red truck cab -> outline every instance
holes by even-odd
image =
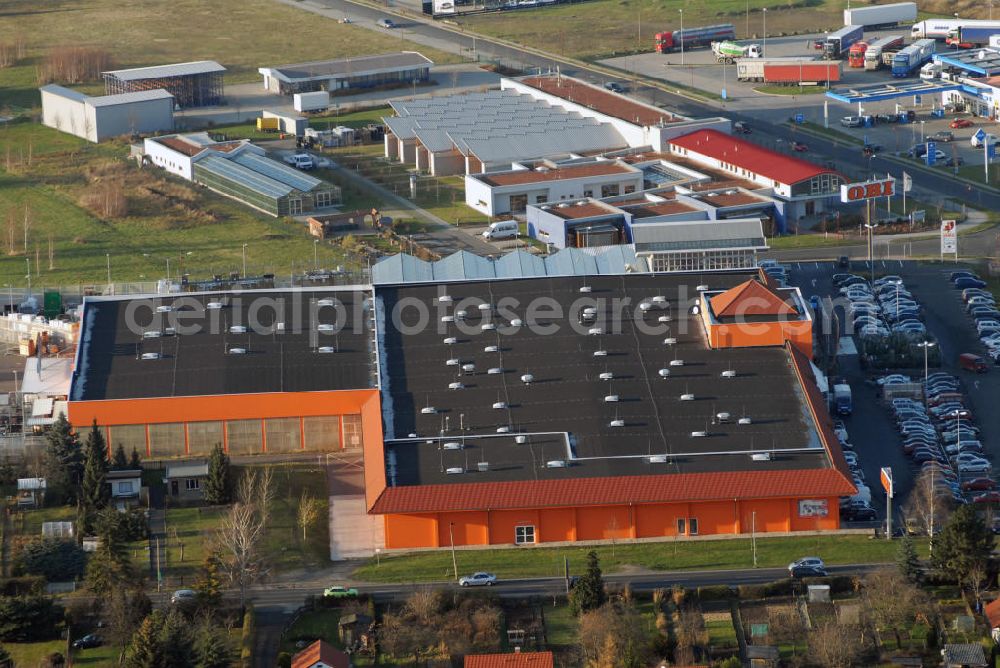
[[[970,353],[964,353],[959,356],[959,364],[962,369],[977,373],[986,373],[988,370],[988,366],[983,358],[978,355]]]
[[[863,68],[865,63],[865,54],[868,47],[868,43],[864,41],[859,41],[851,46],[848,53],[848,63],[851,68]]]
[[[655,51],[658,53],[669,53],[673,51],[675,46],[672,32],[661,32],[655,34]]]

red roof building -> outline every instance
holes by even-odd
[[[772,188],[775,196],[786,201],[783,219],[778,219],[779,232],[787,229],[786,221],[794,221],[800,218],[819,215],[839,204],[839,189],[845,178],[836,171],[794,156],[768,149],[754,143],[714,129],[705,129],[670,139],[670,150],[675,155],[688,158],[701,165],[721,170],[738,178],[749,180],[761,187]]]
[[[348,655],[325,641],[321,638],[293,656],[291,664],[292,668],[351,668],[352,664]]]
[[[722,318],[743,316],[780,316],[796,314],[796,310],[781,297],[757,281],[751,279],[710,299],[712,310],[717,317]]]
[[[989,623],[991,629],[1000,629],[1000,598],[998,598],[985,605],[983,612]]]
[[[472,655],[465,657],[464,668],[554,668],[554,658],[552,652],[514,652],[516,653],[500,654]]]

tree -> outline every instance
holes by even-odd
[[[889,569],[884,569],[869,574],[864,581],[864,590],[872,620],[879,629],[890,629],[895,636],[897,647],[902,647],[900,629],[912,620],[924,601],[921,592],[899,572]]]
[[[63,501],[67,503],[73,503],[76,499],[76,490],[82,476],[82,457],[78,439],[65,415],[61,412],[46,436],[47,444],[46,448],[48,479],[48,488],[57,490],[61,493]]]
[[[636,668],[641,665],[646,665],[641,651],[646,642],[645,631],[640,616],[632,605],[609,602],[598,608],[580,614],[579,633],[579,642],[585,665],[597,668]]]
[[[233,651],[226,633],[225,629],[212,623],[209,618],[204,618],[195,630],[193,641],[194,668],[228,668],[232,665],[233,657]]]
[[[43,576],[47,581],[54,582],[73,581],[82,576],[86,568],[87,556],[83,549],[74,542],[58,539],[43,539],[35,539],[23,547],[16,562],[15,572]]]
[[[908,533],[904,533],[897,550],[897,555],[896,559],[899,572],[907,581],[913,584],[918,583],[921,577],[921,572],[919,560],[914,543]]]
[[[163,649],[164,661],[164,666],[171,668],[184,668],[190,665],[190,658],[193,652],[193,633],[188,621],[176,607],[169,611],[163,619],[163,623],[159,631],[159,637],[160,645]]]
[[[163,611],[156,610],[144,618],[132,637],[126,650],[123,665],[129,668],[158,668],[163,665],[163,650],[159,632],[162,625]]]
[[[229,458],[224,452],[221,444],[216,444],[210,456],[208,472],[203,491],[205,502],[211,505],[221,505],[229,503],[232,498],[232,483],[230,462]]]
[[[240,502],[233,504],[223,521],[219,530],[219,540],[224,550],[223,559],[228,571],[231,581],[237,584],[240,590],[240,601],[241,607],[245,606],[247,587],[257,579],[263,570],[263,563],[259,555],[259,549],[264,531],[264,521],[255,506]]]
[[[141,459],[137,449],[133,447],[128,464],[128,468],[132,470],[139,470],[142,468]]]
[[[119,664],[123,661],[130,641],[137,631],[139,627],[152,610],[152,602],[141,589],[130,589],[123,587],[116,587],[109,592],[102,605],[102,617],[106,623],[106,634],[109,642],[119,650]]]
[[[860,652],[857,629],[839,624],[835,621],[831,620],[820,624],[810,633],[809,644],[810,658],[812,662],[823,668],[850,668],[858,664]]]
[[[944,526],[950,514],[954,502],[952,496],[944,486],[937,484],[942,478],[931,469],[920,474],[917,479],[904,507],[904,515],[908,518],[907,529],[923,533],[929,536],[935,531]]]
[[[960,583],[966,582],[977,564],[988,564],[992,550],[994,540],[991,532],[972,506],[966,505],[958,508],[935,541],[932,562],[935,569],[943,575],[956,578]]]
[[[58,637],[57,627],[63,616],[62,608],[57,607],[51,598],[40,596],[0,596],[0,642],[18,642],[48,640]]]
[[[318,519],[322,510],[322,504],[320,500],[312,496],[308,490],[303,490],[297,509],[297,523],[302,532],[302,539],[304,543],[307,539],[307,531]]]
[[[84,449],[84,465],[80,496],[80,501],[84,523],[82,530],[85,534],[89,534],[93,529],[93,518],[95,513],[106,506],[110,498],[110,489],[107,483],[108,462],[106,445],[104,437],[95,420],[87,437]]]
[[[0,645],[0,668],[13,668],[12,658],[9,652],[4,648]]]
[[[126,543],[130,538],[128,531],[127,517],[113,508],[105,508],[96,515],[94,524],[96,533],[100,540],[98,549],[92,553],[87,565],[85,582],[88,589],[98,595],[105,595],[115,588],[136,582],[137,577],[130,559]]]
[[[247,468],[238,481],[235,497],[240,502],[254,506],[259,513],[265,526],[269,520],[271,506],[275,495],[275,488],[273,480],[273,469],[270,465],[257,468]]]
[[[599,563],[599,559],[595,551],[590,551],[587,556],[587,569],[584,575],[580,577],[570,594],[570,604],[574,614],[578,615],[583,612],[596,609],[602,606],[606,599],[603,578]]]
[[[115,450],[112,460],[111,468],[114,470],[125,470],[129,468],[128,458],[125,452],[123,445],[119,443]]]
[[[199,577],[194,586],[198,596],[199,602],[204,608],[215,608],[222,601],[222,584],[221,575],[222,563],[218,552],[213,551],[207,554],[201,567]]]

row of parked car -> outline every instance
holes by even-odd
[[[951,274],[951,279],[956,288],[961,289],[961,294],[965,307],[979,338],[986,350],[986,356],[995,364],[1000,364],[1000,310],[997,309],[996,300],[992,293],[986,289],[986,283],[972,272],[968,271],[956,271]],[[985,371],[985,368],[971,368],[975,371]]]
[[[927,331],[922,319],[922,308],[912,294],[905,286],[901,277],[892,275],[879,278],[870,284],[865,278],[854,274],[836,274],[833,278],[834,285],[849,303],[847,308],[848,322],[856,334],[865,337],[887,337],[893,334],[900,334],[914,339],[927,337]]]
[[[849,435],[843,420],[837,419],[834,422],[834,431],[840,443],[843,455],[850,470],[853,481],[859,491],[855,497],[844,497],[840,499],[840,515],[842,520],[853,522],[869,522],[877,519],[877,513],[871,504],[871,493],[858,457],[853,446],[850,442]]]

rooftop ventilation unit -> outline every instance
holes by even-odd
[[[599,375],[600,380],[612,380],[614,376],[612,372],[604,372]]]
[[[463,474],[465,470],[461,467],[453,467],[445,469],[446,474],[450,475]]]
[[[506,434],[510,432],[510,427],[508,426],[501,426],[496,429],[496,433],[501,434]]]
[[[672,316],[668,315],[662,315],[658,317],[658,322],[663,323],[671,322],[672,320]]]
[[[663,340],[663,344],[666,345],[674,345],[678,342],[677,341],[676,337],[668,337]]]
[[[336,348],[332,346],[322,346],[317,348],[317,352],[323,354],[329,354],[336,353]]]
[[[439,303],[451,303],[453,298],[449,295],[444,294],[446,295],[438,295],[437,299]]]
[[[219,310],[223,308],[223,304],[221,302],[214,301],[206,303],[206,310]]]
[[[699,438],[706,437],[708,436],[708,432],[704,431],[692,431],[690,435],[693,438]]]
[[[602,350],[595,350],[592,355],[592,356],[597,357],[606,357],[608,353],[606,350],[600,349]]]
[[[233,334],[244,334],[247,332],[247,328],[242,325],[234,325],[229,328],[229,332]]]
[[[228,353],[232,355],[243,355],[247,353],[247,349],[239,347],[232,347],[234,348],[229,348]]]
[[[484,331],[495,330],[497,326],[493,323],[483,323],[480,328]]]
[[[590,286],[581,286],[579,289],[579,293],[591,293],[592,291],[592,287]]]
[[[654,304],[658,304],[661,305],[667,302],[666,297],[661,295],[658,295],[653,297],[652,296],[651,300]]]
[[[520,380],[525,384],[530,384],[534,381],[534,377],[531,373],[526,373],[521,376]]]
[[[604,397],[604,401],[608,403],[617,402],[619,401],[619,395],[615,394],[609,394]]]
[[[473,363],[467,363],[462,365],[462,369],[464,372],[468,372],[470,373],[475,371],[475,364]]]
[[[169,305],[161,305],[156,308],[156,312],[159,313],[167,313],[172,311],[172,307]]]
[[[709,289],[709,285],[705,284],[700,284],[696,287],[696,291],[702,292],[704,291],[708,291]]]
[[[738,424],[741,425],[751,425],[753,420],[749,417],[743,417],[738,420]]]
[[[172,336],[176,335],[176,331],[175,328],[171,327],[166,327],[163,331],[163,335],[166,336]]]
[[[518,318],[515,318],[510,321],[510,325],[513,327],[520,327],[524,324],[522,320]]]
[[[277,322],[275,326],[277,331],[282,332],[286,331],[285,330],[285,323],[283,322]]]
[[[457,343],[457,338],[455,337],[448,337],[443,339],[443,343],[447,345],[452,345]]]
[[[515,436],[515,443],[520,444],[525,444],[527,441],[527,437],[523,435],[517,435],[519,436]]]
[[[570,206],[570,204],[565,202],[557,205],[557,208],[563,209],[571,207]]]
[[[459,358],[451,358],[447,360],[446,361],[446,366],[457,366],[461,363]]]
[[[142,354],[141,357],[142,360],[155,360],[160,359],[161,355],[157,352],[148,352]]]
[[[652,308],[652,304],[648,301],[644,301],[639,304],[639,308],[642,312],[646,312]]]
[[[335,325],[328,323],[322,323],[317,326],[317,331],[327,333],[335,331]]]
[[[669,368],[662,368],[658,370],[658,375],[662,378],[667,378],[670,376],[671,372]]]
[[[771,461],[771,452],[760,452],[758,453],[752,453],[750,457],[752,461],[761,462]]]
[[[466,310],[462,309],[459,310],[455,312],[455,319],[460,320],[464,320],[467,316],[468,314]]]
[[[448,385],[450,390],[459,390],[464,389],[465,386],[462,383],[458,382],[453,382]]]
[[[564,460],[551,460],[546,463],[546,468],[566,468],[568,463]]]
[[[625,421],[619,418],[615,418],[609,422],[609,427],[614,428],[625,427]]]
[[[506,409],[508,406],[506,402],[502,401],[498,401],[492,404],[492,408],[498,410]]]
[[[692,315],[698,315],[700,312],[700,307],[697,305],[695,305],[691,307],[690,312]]]
[[[603,329],[599,327],[593,327],[595,328],[590,328],[588,331],[588,335],[602,335],[603,333]]]
[[[683,401],[694,401],[695,399],[695,395],[691,393],[687,393],[680,395],[680,400]]]
[[[482,303],[478,305],[477,309],[484,312],[486,311],[490,311],[492,308],[491,304],[487,303]]]
[[[421,413],[424,414],[435,414],[437,413],[437,409],[435,407],[431,406],[426,406],[421,409]]]
[[[441,322],[444,323],[453,323],[455,320],[455,316],[450,315],[446,315],[441,317]]]
[[[670,361],[669,365],[672,367],[677,367],[684,366],[684,361],[681,359],[675,359]]]
[[[451,451],[458,450],[462,450],[463,446],[461,442],[455,441],[450,442],[446,442],[442,445],[442,449]]]
[[[735,370],[725,370],[719,375],[723,378],[735,378],[737,374]]]
[[[648,457],[648,462],[651,464],[662,464],[667,463],[667,455],[652,455]]]
[[[477,468],[479,472],[487,472],[489,469],[489,463],[484,461],[485,462],[478,462],[477,464]]]
[[[334,306],[334,300],[330,298],[324,298],[317,301],[317,306],[322,307],[330,307]]]
[[[484,347],[484,352],[489,353],[495,353],[499,352],[499,347],[496,345],[490,345]]]
[[[488,369],[487,374],[490,375],[495,375],[502,374],[503,372],[502,368],[498,367],[492,367]]]
[[[729,423],[731,419],[730,413],[726,412],[721,412],[716,414],[716,419],[720,424]]]
[[[153,330],[149,331],[143,333],[143,339],[151,339],[158,338],[162,335],[160,331]]]

